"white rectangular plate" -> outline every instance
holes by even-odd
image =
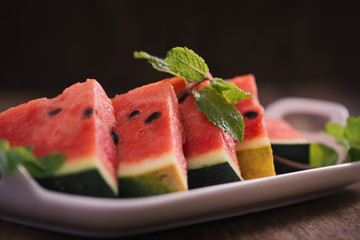
[[[183,192],[167,194],[159,196],[128,199],[110,199],[79,196],[55,192],[44,189],[35,182],[21,166],[16,174],[8,177],[3,176],[0,182],[0,218],[35,227],[76,235],[96,237],[116,237],[125,236],[165,229],[245,214],[295,203],[319,197],[360,180],[360,162],[337,165],[258,179],[201,188]]]
[[[158,196],[128,199],[112,199],[78,196],[46,190],[36,183],[23,167],[20,167],[14,176],[3,176],[0,181],[0,218],[35,227],[76,235],[96,237],[119,237],[182,226],[234,216],[245,214],[295,203],[319,197],[332,192],[360,180],[360,162],[355,162],[308,170],[252,180],[206,187],[183,192],[167,194]],[[266,115],[280,117],[293,112],[302,113],[321,114],[328,117],[332,121],[344,124],[348,115],[347,109],[339,104],[316,100],[297,98],[286,98],[278,101],[267,107]],[[331,143],[336,147],[336,143],[322,133],[304,133],[309,140]],[[343,162],[344,156],[342,153],[339,163]]]

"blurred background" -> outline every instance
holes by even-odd
[[[53,97],[61,93],[63,89],[76,82],[81,82],[89,78],[95,78],[100,82],[110,97],[141,85],[157,81],[170,75],[153,70],[145,60],[133,59],[133,51],[140,50],[162,57],[174,46],[187,46],[204,58],[214,76],[225,78],[231,78],[238,75],[253,73],[257,79],[260,101],[265,106],[276,99],[289,96],[305,97],[335,101],[344,105],[349,109],[352,116],[360,115],[359,58],[360,28],[359,9],[355,1],[257,1],[199,1],[169,1],[165,2],[147,1],[13,1],[1,0],[0,5],[1,53],[0,78],[0,111],[36,97]]]

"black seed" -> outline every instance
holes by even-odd
[[[258,113],[254,111],[250,111],[248,112],[247,112],[243,115],[246,117],[250,119],[256,118],[258,115]]]
[[[159,118],[161,115],[161,113],[159,112],[155,112],[151,114],[145,121],[146,124],[150,123],[155,120]]]
[[[135,116],[139,114],[139,110],[134,110],[128,117],[129,120],[133,119]]]
[[[62,111],[62,109],[60,108],[55,108],[57,109],[50,110],[47,114],[51,117],[55,116],[56,115]]]
[[[89,108],[85,110],[83,114],[83,117],[86,118],[90,118],[92,115],[94,110],[91,108]]]
[[[118,136],[118,134],[117,133],[112,131],[111,134],[111,136],[115,145],[117,145],[118,141],[119,141]]]

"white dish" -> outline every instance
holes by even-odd
[[[319,197],[332,192],[360,180],[360,162],[355,163],[348,163],[258,179],[201,188],[183,192],[167,194],[159,196],[129,199],[112,199],[78,196],[46,190],[37,184],[21,166],[13,176],[3,176],[0,181],[0,218],[19,223],[44,229],[77,235],[93,237],[120,237],[181,226],[245,214],[295,203]]]

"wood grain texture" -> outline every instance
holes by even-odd
[[[310,239],[360,239],[360,182],[343,189],[331,195],[314,200],[301,203],[289,206],[241,216],[205,223],[158,232],[125,238],[130,240],[181,239],[246,239]],[[0,240],[19,240],[46,239],[59,240],[68,239],[73,240],[87,238],[65,235],[28,227],[4,221],[0,221]]]

